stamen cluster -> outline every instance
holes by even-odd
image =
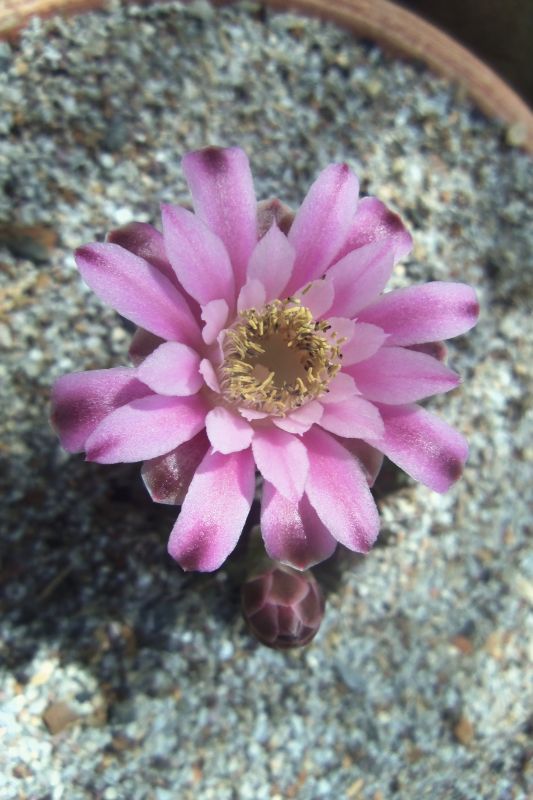
[[[298,298],[290,297],[281,300],[275,300],[258,310],[254,308],[243,311],[233,326],[226,331],[223,347],[224,361],[221,370],[221,388],[227,401],[276,416],[281,416],[325,392],[329,383],[339,370],[341,358],[340,346],[344,340],[339,339],[326,320],[316,321],[311,312]]]

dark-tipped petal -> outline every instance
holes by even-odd
[[[165,339],[194,344],[200,340],[199,328],[184,297],[172,283],[155,267],[144,259],[116,244],[108,243],[96,243],[79,248],[75,254],[77,266],[84,280],[102,300],[128,319],[152,333]]]
[[[360,198],[352,225],[341,249],[336,257],[336,262],[348,253],[375,242],[382,242],[390,251],[395,264],[411,251],[413,241],[399,215],[395,213],[375,196]]]
[[[292,293],[303,287],[309,282],[319,277],[325,272],[344,243],[351,227],[356,210],[359,186],[358,179],[346,163],[332,164],[322,171],[309,190],[295,218],[288,235],[289,241],[296,251],[296,258],[288,291]]]
[[[381,405],[379,407],[385,426],[385,433],[383,439],[375,444],[387,457],[415,479],[423,483],[435,491],[443,493],[461,476],[468,453],[468,446],[463,436],[456,430],[435,415],[416,405],[393,406]]]
[[[391,347],[385,346],[372,356],[364,361],[347,367],[346,372],[353,377],[357,386],[364,396],[370,400],[394,405],[414,402],[433,395],[449,391],[457,387],[461,381],[459,375],[431,356],[424,353],[402,347]]]
[[[186,570],[213,571],[221,565],[236,546],[250,509],[255,489],[255,470],[250,448],[226,455],[209,450],[196,471],[186,496],[178,519],[171,533],[168,548],[169,554]]]
[[[245,282],[247,264],[257,240],[257,207],[251,171],[247,156],[240,148],[209,147],[204,149],[187,154],[183,159],[182,166],[192,195],[195,212],[200,218],[223,242],[230,257],[234,270],[237,292]]]
[[[152,394],[151,389],[137,379],[134,369],[117,367],[110,369],[71,373],[61,377],[56,381],[52,390],[51,411],[51,421],[59,436],[62,445],[68,452],[81,452],[84,448],[87,439],[108,414],[133,400]]]
[[[111,412],[98,426],[88,438],[85,445],[87,460],[102,463],[134,462],[154,458],[169,452],[182,443],[191,439],[204,427],[207,408],[204,401],[198,395],[190,397],[167,397],[154,394],[130,402]]]
[[[149,262],[163,273],[172,283],[176,283],[176,276],[167,257],[162,233],[148,223],[132,222],[122,227],[110,231],[106,238],[106,242],[116,244]]]
[[[141,472],[145,486],[154,502],[172,505],[181,505],[197,468],[204,457],[209,447],[209,443],[205,431],[201,431],[194,438],[180,445],[169,453],[144,461]]]
[[[479,314],[479,306],[474,289],[466,284],[436,281],[421,285],[396,290],[385,294],[373,304],[362,310],[358,316],[359,321],[375,324],[389,334],[387,345],[411,345],[451,338],[466,332],[475,325]]]
[[[336,549],[337,543],[325,525],[321,521],[305,495],[297,502],[291,501],[278,492],[272,484],[265,480],[263,488],[261,511],[261,531],[268,555],[275,560],[300,570],[307,569],[330,557]]]

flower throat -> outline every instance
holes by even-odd
[[[223,345],[224,361],[221,370],[221,390],[229,402],[277,416],[283,415],[325,392],[329,383],[339,370],[341,357],[340,346],[344,340],[337,337],[328,321],[315,321],[311,312],[297,298],[289,297],[283,300],[274,300],[259,311],[251,309],[242,312],[234,325],[226,333]]]

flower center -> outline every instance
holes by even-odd
[[[315,321],[311,312],[297,299],[290,297],[284,300],[275,300],[259,310],[251,309],[242,312],[233,326],[226,331],[223,347],[224,361],[221,370],[221,390],[229,402],[277,416],[281,416],[325,392],[330,381],[340,369],[340,346],[344,340],[338,338],[327,321]]]

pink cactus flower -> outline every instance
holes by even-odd
[[[65,450],[85,453],[88,460],[103,463],[144,461],[141,474],[154,501],[182,505],[169,542],[169,552],[185,570],[211,571],[219,567],[235,547],[251,508],[257,469],[263,477],[261,527],[267,553],[276,560],[302,570],[331,556],[338,542],[356,552],[367,553],[378,536],[379,518],[370,490],[385,455],[413,477],[437,492],[445,492],[460,475],[467,456],[467,444],[460,434],[416,402],[459,385],[459,376],[442,363],[442,340],[462,334],[475,324],[479,309],[473,289],[461,283],[434,282],[382,294],[396,262],[411,250],[411,238],[399,218],[374,197],[358,198],[358,179],[346,164],[331,164],[318,176],[295,215],[277,199],[257,204],[248,159],[239,148],[209,148],[186,155],[182,164],[192,195],[195,212],[171,205],[162,206],[162,233],[145,223],[134,223],[110,234],[107,241],[81,247],[75,255],[80,274],[100,298],[138,326],[130,351],[133,366],[69,374],[54,385],[52,420]]]

